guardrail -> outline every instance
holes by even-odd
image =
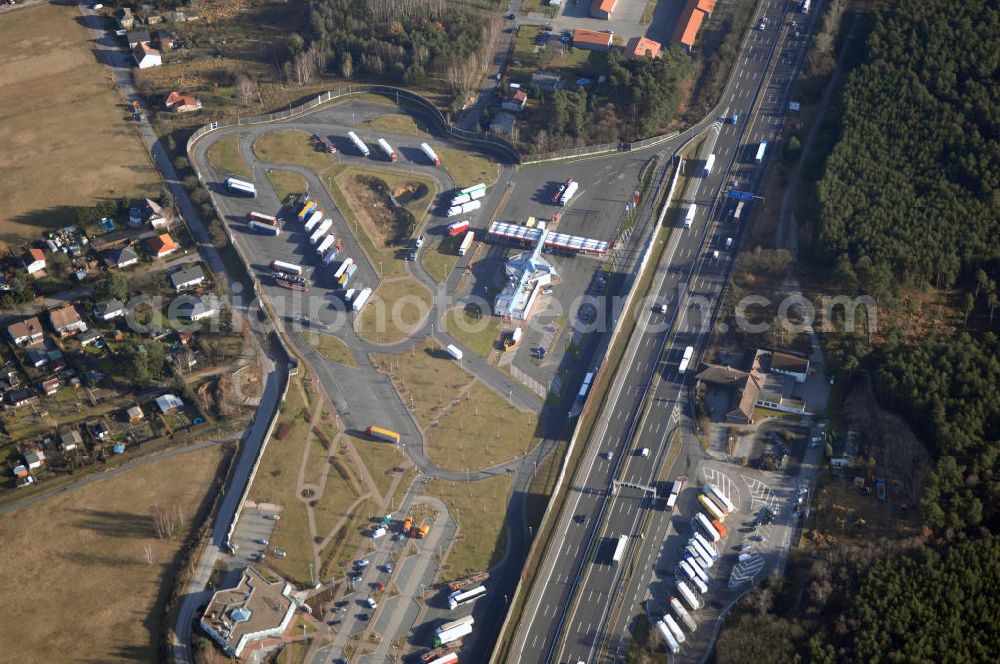
[[[520,163],[520,155],[513,145],[502,139],[485,134],[462,129],[447,121],[444,116],[432,103],[420,96],[407,90],[390,86],[374,85],[349,85],[325,92],[310,100],[288,110],[262,115],[212,122],[199,128],[189,138],[186,147],[189,159],[192,146],[205,135],[216,130],[237,126],[273,123],[289,120],[312,111],[326,104],[364,94],[375,94],[394,99],[398,105],[410,104],[418,107],[421,111],[429,116],[442,132],[457,140],[471,142],[504,154],[515,163]]]

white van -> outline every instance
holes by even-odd
[[[691,228],[693,222],[697,212],[697,205],[692,203],[689,207],[685,218],[684,225],[685,228]]]

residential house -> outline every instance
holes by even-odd
[[[786,351],[772,351],[771,355],[769,368],[771,372],[786,375],[791,377],[798,383],[804,383],[808,378],[810,363],[809,359],[803,355]]]
[[[688,6],[693,6],[698,10],[704,13],[708,18],[713,12],[717,0],[689,0]]]
[[[625,59],[631,59],[641,57],[647,57],[654,59],[659,57],[663,46],[659,42],[643,37],[633,37],[627,44],[624,50]]]
[[[46,267],[46,262],[44,252],[41,248],[29,248],[25,253],[22,259],[25,268],[28,274],[35,277],[42,276]]]
[[[161,414],[166,415],[175,413],[181,410],[184,406],[183,401],[175,395],[169,393],[160,396],[155,399],[155,403]]]
[[[52,377],[39,382],[39,388],[48,396],[53,396],[57,393],[60,386],[60,380],[56,377]]]
[[[171,273],[168,277],[171,285],[175,291],[181,291],[196,287],[204,282],[206,278],[204,271],[200,265],[196,264],[189,267],[184,268]]]
[[[590,50],[599,51],[609,51],[612,44],[613,34],[611,31],[596,31],[579,28],[573,31],[572,40],[574,47]]]
[[[104,421],[99,421],[87,423],[88,430],[98,441],[105,441],[110,437],[111,431]]]
[[[37,316],[36,316],[12,324],[8,326],[7,331],[11,339],[16,345],[27,346],[41,342],[43,339],[43,333],[42,326]]]
[[[540,71],[531,74],[531,84],[538,86],[542,90],[546,92],[554,92],[563,88],[563,79],[558,73]]]
[[[610,20],[612,13],[616,7],[617,0],[593,0],[590,7],[590,17],[606,20]]]
[[[700,0],[690,0],[682,12],[678,20],[673,37],[673,41],[681,44],[684,48],[690,52],[693,48],[699,31],[703,22],[709,14],[698,7]]]
[[[163,233],[147,240],[147,247],[154,257],[158,258],[162,258],[178,251],[179,247],[169,233]]]
[[[126,37],[128,41],[130,49],[134,49],[138,44],[142,43],[149,44],[152,40],[152,36],[150,32],[146,31],[132,31],[130,30]]]
[[[40,468],[45,465],[45,454],[40,450],[34,449],[24,453],[25,466],[26,464],[29,470],[34,470]]]
[[[295,616],[297,606],[292,596],[292,585],[284,580],[270,581],[253,567],[246,567],[236,587],[216,591],[200,619],[200,626],[219,646],[229,656],[238,658],[250,647],[262,641],[283,635],[290,627]]]
[[[133,29],[135,22],[135,18],[130,8],[124,7],[117,10],[114,15],[117,22],[120,28],[128,31]]]
[[[138,254],[130,247],[126,246],[120,248],[112,249],[105,253],[102,259],[109,269],[121,269],[128,267],[137,263],[139,259]]]
[[[89,346],[94,344],[101,338],[101,334],[94,330],[88,330],[81,333],[77,338],[79,342],[82,346]]]
[[[61,448],[65,453],[83,446],[83,440],[79,430],[75,429],[64,433],[60,437],[61,442],[60,443]]]
[[[104,321],[108,321],[121,316],[125,315],[125,305],[117,299],[113,298],[102,301],[95,304],[93,311],[94,316],[99,319]]]
[[[150,225],[155,230],[160,229],[167,230],[171,225],[173,213],[169,208],[166,210],[155,201],[149,199],[145,199],[144,204],[144,221]]]
[[[196,111],[202,109],[202,103],[198,97],[191,95],[182,95],[176,91],[171,91],[164,100],[164,106],[166,110],[181,113]]]
[[[506,97],[501,107],[504,111],[513,112],[519,112],[525,108],[528,97],[526,90],[515,84],[511,84],[507,92]]]
[[[219,312],[219,305],[217,300],[213,297],[188,297],[179,303],[177,307],[177,316],[182,319],[186,319],[192,322],[196,322],[215,315]]]
[[[36,368],[44,366],[50,362],[49,354],[43,348],[35,348],[33,349],[29,349],[27,355],[27,365]]]
[[[142,421],[144,418],[144,414],[140,406],[136,405],[127,409],[126,414],[129,422],[134,423]]]
[[[137,66],[141,69],[149,68],[162,65],[162,57],[160,52],[145,43],[139,42],[132,50],[132,55],[136,62]]]
[[[75,305],[71,304],[67,304],[49,311],[48,316],[51,324],[54,330],[62,337],[70,336],[78,333],[87,331],[88,327]]]

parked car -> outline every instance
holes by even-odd
[[[362,569],[366,568],[369,564],[369,560],[367,559],[360,559],[356,561],[355,562],[355,566],[360,569]]]

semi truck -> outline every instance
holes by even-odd
[[[312,201],[307,199],[303,204],[297,214],[297,218],[301,221],[305,221],[318,207],[316,203]]]
[[[475,238],[475,233],[469,230],[465,236],[458,250],[458,256],[464,256],[472,245]]]
[[[703,602],[700,597],[695,594],[685,582],[681,581],[677,581],[675,584],[679,594],[690,610],[694,611],[702,608]]]
[[[616,542],[615,549],[611,561],[612,565],[617,566],[622,561],[628,541],[628,535],[621,535]]]
[[[478,183],[459,190],[459,193],[464,194],[469,194],[474,199],[482,198],[485,194],[487,190],[487,185],[484,183]]]
[[[372,293],[372,288],[364,288],[356,295],[352,302],[352,310],[356,312],[360,311],[369,300]]]
[[[665,623],[679,644],[683,644],[686,640],[683,632],[679,626],[669,614],[665,614],[662,619],[661,622]]]
[[[679,645],[672,633],[663,621],[657,621],[656,626],[664,641],[667,649],[673,654],[677,654],[680,650]]]
[[[455,591],[450,594],[448,599],[449,605],[449,609],[453,610],[464,604],[471,603],[486,595],[486,587],[481,585],[468,590],[461,590]]]
[[[428,143],[424,142],[420,145],[421,152],[422,151],[426,157],[430,160],[433,165],[437,166],[441,166],[441,161],[437,154],[431,147]]]
[[[697,204],[691,204],[688,209],[684,221],[684,228],[691,228],[697,212]]]
[[[347,257],[341,264],[337,269],[334,274],[334,279],[340,279],[353,262],[353,258]]]
[[[250,220],[249,227],[252,232],[271,235],[274,236],[279,236],[281,231],[278,226],[266,224],[255,220]]]
[[[702,507],[708,514],[711,518],[719,520],[724,519],[726,515],[723,510],[718,507],[706,494],[703,493],[698,495],[698,500]]]
[[[340,249],[340,245],[335,245],[329,249],[323,257],[323,264],[328,266],[334,261],[339,253]]]
[[[323,220],[324,212],[319,209],[315,209],[309,216],[304,225],[305,232],[310,233]]]
[[[226,178],[225,183],[228,190],[232,193],[256,198],[256,192],[255,185],[252,183],[234,178]]]
[[[728,531],[722,522],[718,519],[711,520],[711,524],[719,535],[721,539],[728,535]]]
[[[481,205],[481,201],[476,200],[458,205],[454,205],[448,208],[447,213],[448,218],[471,212],[480,209]]]
[[[303,272],[303,268],[299,265],[293,264],[278,260],[273,260],[270,265],[272,271],[285,273],[297,276],[301,276]]]
[[[310,243],[315,245],[320,243],[321,240],[325,237],[332,227],[333,223],[331,219],[327,218],[322,221],[310,237]]]
[[[435,659],[429,661],[429,664],[457,664],[459,661],[458,655],[454,652],[451,652]]]
[[[755,163],[760,164],[762,163],[765,155],[768,144],[766,140],[765,140],[760,142],[755,157]]]
[[[705,162],[702,172],[702,177],[707,177],[710,175],[715,163],[716,157],[714,153],[709,155]]]
[[[566,206],[579,187],[579,184],[570,177],[566,182],[560,185],[553,197],[553,201],[561,206]]]
[[[682,476],[675,479],[672,485],[670,493],[668,496],[666,505],[667,509],[672,510],[676,503],[677,498],[687,478]]]
[[[695,525],[700,528],[703,534],[713,543],[718,541],[721,539],[720,532],[713,526],[711,521],[703,514],[699,512],[695,516],[693,520]]]
[[[706,584],[709,583],[709,578],[707,573],[708,569],[699,564],[698,564],[696,560],[691,560],[687,562],[696,575],[700,580]]]
[[[455,360],[460,361],[463,359],[463,352],[456,346],[450,343],[446,348],[447,353]]]
[[[338,286],[341,288],[345,288],[353,276],[356,272],[358,266],[355,264],[351,264],[338,280]]]
[[[733,219],[734,223],[739,223],[743,209],[744,209],[745,201],[739,201],[736,206],[733,215]]]
[[[422,653],[420,657],[422,662],[428,662],[431,664],[436,664],[436,660],[447,656],[455,651],[454,645],[431,650]]]
[[[268,215],[258,212],[252,211],[247,213],[245,217],[248,222],[255,221],[277,227],[278,223],[276,216]]]
[[[462,624],[447,630],[437,632],[434,641],[434,645],[438,647],[445,644],[450,643],[471,634],[472,630],[472,622]]]
[[[705,492],[711,496],[715,502],[719,503],[724,510],[728,513],[734,512],[736,508],[735,504],[730,500],[718,486],[710,484],[706,486]]]
[[[718,560],[719,556],[713,544],[707,539],[696,531],[693,535],[692,539],[696,541],[705,551],[709,555],[713,561]]]
[[[450,202],[450,207],[454,207],[459,206],[472,200],[471,195],[467,193],[459,193],[452,198]]]
[[[470,229],[470,222],[468,220],[455,222],[447,226],[447,233],[449,237],[454,237]]]
[[[387,141],[383,138],[379,138],[377,142],[379,147],[385,155],[390,162],[397,162],[397,155],[395,151]]]
[[[328,235],[317,245],[316,250],[317,254],[322,258],[331,247],[332,247],[336,240],[335,235],[331,233]]]
[[[399,433],[374,425],[371,425],[366,428],[364,433],[369,437],[375,439],[396,444],[400,442],[401,438]]]
[[[361,140],[355,132],[351,131],[347,135],[353,145],[362,156],[367,157],[370,155],[370,151],[366,144]]]
[[[689,630],[693,631],[697,629],[697,624],[690,614],[676,597],[669,597],[669,603],[675,614],[687,626]]]
[[[681,374],[685,373],[689,366],[693,355],[693,346],[687,346],[684,351],[683,355],[678,367],[678,373]]]

